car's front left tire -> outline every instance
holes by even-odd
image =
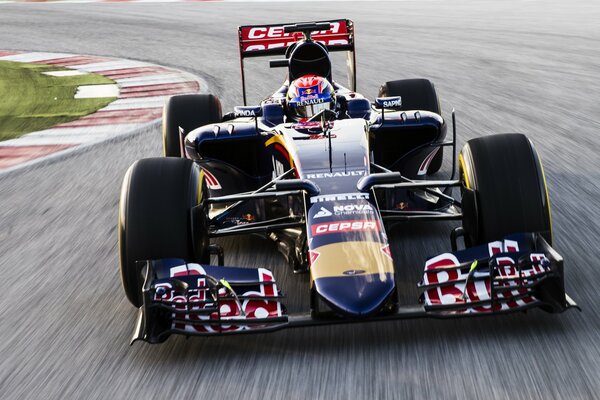
[[[128,300],[138,308],[142,305],[141,291],[143,279],[136,265],[137,261],[167,258],[179,258],[191,261],[208,262],[208,235],[200,229],[196,229],[192,226],[191,209],[202,202],[204,198],[208,195],[200,168],[190,160],[178,158],[147,158],[135,162],[128,170],[123,181],[119,209],[118,225],[121,280]]]

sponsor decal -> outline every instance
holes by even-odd
[[[386,101],[388,100],[382,102],[383,106],[387,108],[400,107],[402,106],[402,103],[400,98],[393,100]]]
[[[258,291],[246,291],[242,293],[236,293],[241,297],[247,297],[241,304],[231,298],[230,292],[222,287],[218,292],[219,313],[215,312],[209,314],[184,314],[183,321],[172,322],[172,328],[189,332],[216,333],[249,330],[259,325],[243,325],[243,319],[250,319],[278,317],[283,316],[283,309],[278,301],[260,298],[269,297],[274,297],[278,295],[277,286],[268,282],[275,282],[272,273],[268,270],[259,267],[258,272]],[[199,311],[206,308],[214,307],[214,302],[208,302],[207,291],[202,289],[190,291],[187,296],[174,293],[170,284],[160,284],[163,289],[159,291],[160,295],[155,295],[155,301],[175,303],[175,308],[181,310]],[[170,276],[174,278],[183,276],[196,275],[205,275],[205,271],[200,264],[188,264],[170,268]],[[193,325],[194,321],[219,320],[219,317],[236,317],[239,325]],[[202,288],[207,286],[206,278],[202,277],[197,279],[197,287]],[[174,319],[176,314],[171,314]],[[181,314],[176,317],[182,318]]]
[[[224,223],[226,224],[241,225],[245,225],[254,222],[256,222],[256,216],[250,213],[245,213],[240,216],[236,216],[225,218]]]
[[[243,39],[256,39],[271,38],[290,37],[292,33],[285,33],[283,26],[273,26],[271,27],[255,27],[248,30],[247,36]]]
[[[330,202],[352,200],[357,200],[362,199],[369,200],[369,193],[355,192],[357,193],[345,193],[329,195],[320,195],[311,197],[310,200],[311,203]]]
[[[295,123],[291,125],[292,130],[293,129],[306,129],[317,128],[321,128],[321,124],[322,123],[313,121],[311,122],[304,122],[300,121],[302,122]]]
[[[311,228],[312,236],[333,233],[362,232],[366,231],[379,232],[380,228],[379,222],[376,220],[364,220],[354,221],[348,220],[350,221],[339,221],[312,225]]]
[[[373,207],[369,204],[350,204],[348,205],[337,205],[333,207],[335,215],[339,216],[340,215],[354,215],[373,214]]]
[[[309,261],[310,265],[313,265],[316,261],[320,255],[320,253],[316,251],[312,250],[309,250],[308,253],[309,257]]]
[[[301,102],[306,100],[321,99],[317,94],[313,94],[313,95],[300,96],[298,101]],[[290,101],[290,104],[296,104],[301,105],[297,103],[299,102]]]
[[[375,99],[375,104],[381,108],[398,108],[402,107],[402,101],[400,96],[391,96],[389,97],[379,97]]]
[[[363,274],[367,271],[359,269],[350,269],[352,270],[348,270],[341,272],[345,275],[352,276]]]
[[[332,137],[330,138],[335,138],[338,136],[334,134],[327,135],[327,136],[323,134],[310,134],[308,138],[309,140],[313,140],[326,139],[330,136]]]
[[[235,113],[236,118],[237,117],[255,117],[256,115],[254,110],[240,110]]]
[[[205,275],[206,273],[205,269],[199,264],[193,263],[189,263],[183,265],[175,266],[170,268],[170,277],[186,276],[191,275]]]
[[[242,35],[244,40],[251,39],[280,38],[286,38],[294,37],[296,33],[286,33],[283,26],[271,26],[269,27],[253,27],[246,30],[242,30]],[[312,32],[312,35],[320,35],[344,33],[346,32],[346,26],[340,22],[330,22],[331,29],[327,30]]]
[[[333,178],[338,177],[357,176],[361,176],[365,175],[365,171],[363,170],[356,170],[354,171],[341,172],[325,173],[320,173],[308,174],[305,176],[309,179],[316,179]]]
[[[518,252],[519,250],[518,242],[516,241],[505,239],[507,240],[504,240],[505,247],[504,250],[506,252]]]
[[[519,246],[517,241],[509,240],[508,239],[503,241],[497,241],[488,243],[488,251],[490,256],[500,253],[505,252],[519,252]]]
[[[297,38],[302,37],[301,33],[297,32],[291,33],[284,32],[283,24],[279,26],[259,27],[244,27],[240,29],[241,37],[241,46],[243,53],[248,52],[282,48],[287,47],[296,42]],[[311,37],[315,40],[327,46],[345,45],[349,44],[349,33],[346,25],[346,21],[334,21],[330,23],[330,29],[321,31],[316,31],[311,33]]]
[[[243,117],[254,117],[261,116],[262,114],[262,107],[258,106],[259,107],[253,106],[238,106],[234,108],[234,114],[236,118]]]
[[[331,216],[332,214],[327,208],[323,207],[321,207],[321,209],[315,214],[314,218],[319,218]]]
[[[302,96],[300,101],[290,102],[289,104],[292,106],[302,106],[320,104],[330,101],[330,98],[321,98],[316,96],[318,95],[313,95],[315,96],[309,96],[303,97]]]
[[[508,255],[519,252],[519,242],[511,240],[506,240],[488,243],[487,248],[490,256],[496,255],[496,260],[499,266],[492,277],[487,270],[476,270],[473,275],[480,279],[465,282],[470,272],[469,268],[447,268],[460,265],[466,260],[459,260],[453,253],[446,253],[433,258],[426,262],[423,284],[433,286],[424,292],[425,305],[444,305],[465,304],[465,309],[460,309],[455,313],[486,313],[516,309],[527,305],[537,300],[535,296],[529,295],[526,288],[516,288],[518,284],[533,284],[541,279],[546,270],[538,263],[547,258],[541,253],[530,253],[530,259],[534,264],[523,268],[518,267],[514,258]],[[489,305],[472,306],[470,303],[489,300],[491,296],[491,280],[495,280],[495,295],[498,300],[493,306]],[[497,257],[501,253],[508,253],[507,256]],[[506,289],[501,288],[506,285]]]

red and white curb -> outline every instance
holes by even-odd
[[[162,115],[162,107],[166,99],[173,95],[199,92],[201,85],[197,77],[182,71],[140,61],[94,56],[38,52],[0,51],[0,60],[54,65],[84,72],[90,72],[108,77],[116,82],[119,91],[117,99],[105,107],[80,119],[57,125],[49,129],[27,134],[19,138],[0,142],[0,174],[42,161],[50,156],[84,146],[94,144],[136,131],[143,126],[159,120]]]

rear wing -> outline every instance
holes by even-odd
[[[302,32],[285,32],[284,27],[293,25],[299,27],[304,25],[309,26],[313,24],[319,25],[330,24],[330,29],[313,31],[310,35],[312,39],[325,45],[329,51],[347,51],[348,82],[351,90],[356,91],[356,69],[354,35],[354,23],[348,19],[335,20],[300,23],[257,25],[238,26],[241,75],[244,105],[247,103],[244,67],[244,59],[250,57],[259,57],[277,55],[286,55],[288,47],[304,38]]]

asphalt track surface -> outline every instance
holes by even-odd
[[[553,209],[555,246],[565,259],[566,289],[585,311],[552,316],[539,311],[502,317],[451,321],[420,320],[310,328],[260,335],[187,340],[175,336],[163,345],[128,344],[137,312],[125,299],[118,276],[116,220],[120,184],[126,168],[137,158],[160,155],[159,130],[156,126],[130,138],[104,144],[52,164],[0,178],[0,393],[4,399],[55,398],[290,398],[600,398],[600,338],[598,254],[600,239],[600,141],[598,115],[600,111],[600,5],[593,1],[489,1],[408,1],[404,2],[307,4],[283,3],[109,4],[12,4],[0,6],[0,44],[9,49],[83,53],[138,59],[181,68],[203,77],[228,109],[241,101],[235,30],[238,24],[348,17],[356,20],[359,90],[372,97],[383,80],[425,76],[436,83],[446,118],[453,106],[458,110],[459,146],[470,138],[494,132],[525,132],[531,137],[544,160]],[[391,233],[406,299],[412,297],[425,257],[449,250],[449,223],[400,228]],[[289,275],[282,258],[270,243],[257,239],[224,241],[227,264],[271,267],[288,293],[292,311],[307,305],[307,278]],[[248,76],[264,94],[278,85],[281,71],[262,76],[268,64],[251,66]]]

